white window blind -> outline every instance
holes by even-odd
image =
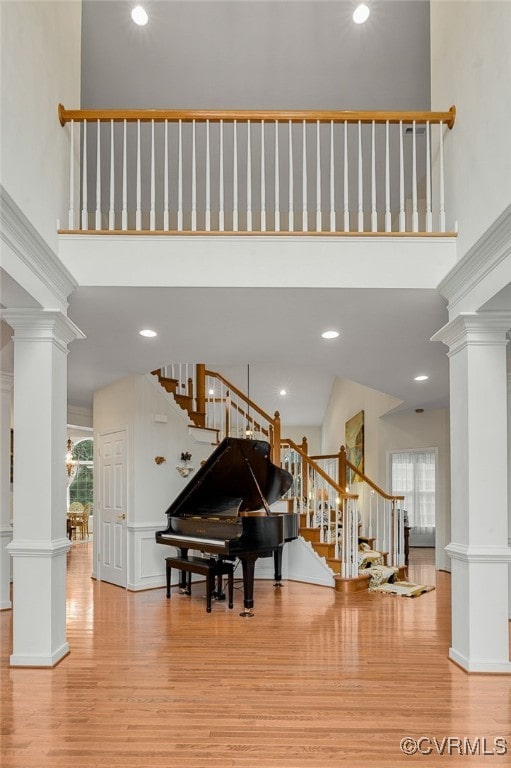
[[[436,489],[435,485],[436,471],[436,455],[434,450],[429,451],[409,451],[391,454],[391,482],[393,494],[405,496],[404,506],[412,532],[425,533],[433,530],[435,526],[435,507]]]

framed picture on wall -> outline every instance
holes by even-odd
[[[345,436],[346,458],[352,464],[362,473],[364,472],[364,411],[362,410],[345,422]],[[355,472],[348,467],[347,480],[349,484],[360,481]]]

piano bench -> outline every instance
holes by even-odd
[[[228,590],[229,608],[233,609],[234,575],[234,564],[227,561],[193,557],[185,558],[177,556],[175,557],[166,557],[166,596],[170,599],[171,585],[171,572],[172,568],[180,570],[183,575],[187,573],[187,578],[188,592],[191,593],[191,574],[194,573],[206,577],[206,587],[207,613],[211,612],[211,600],[215,585],[215,578],[227,575],[228,579]],[[185,581],[181,579],[181,585]]]

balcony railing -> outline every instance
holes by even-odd
[[[72,232],[179,233],[361,233],[442,233],[446,232],[444,149],[444,135],[455,123],[455,107],[446,112],[244,111],[112,110],[67,110],[59,104],[60,124],[69,124],[70,152],[68,230]]]

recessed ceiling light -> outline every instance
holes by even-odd
[[[429,379],[429,376],[425,375],[419,375],[413,378],[416,381],[424,381]]]
[[[132,10],[131,15],[132,19],[137,25],[142,26],[146,25],[148,22],[148,14],[142,6],[137,6]]]
[[[353,21],[358,24],[362,24],[369,18],[370,12],[369,7],[365,3],[361,3],[363,4],[358,5],[353,14]]]
[[[152,338],[157,336],[157,332],[153,330],[149,329],[144,329],[139,332],[141,336],[149,338]]]
[[[334,330],[328,330],[326,331],[325,331],[321,334],[322,338],[327,339],[333,339],[338,337],[340,333]]]
[[[285,396],[287,394],[287,390],[284,388],[282,388],[279,393],[281,396]]]

